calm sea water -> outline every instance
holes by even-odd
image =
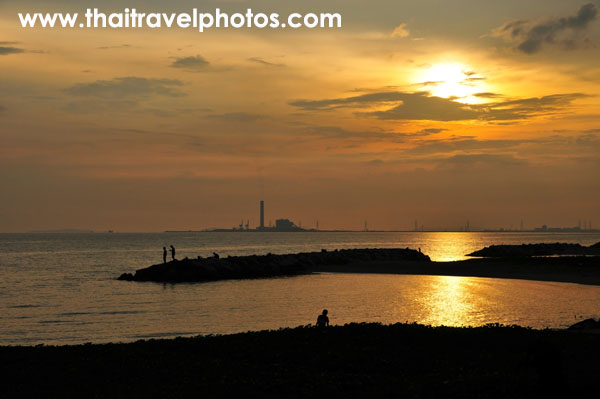
[[[488,245],[504,243],[569,242],[589,245],[600,241],[600,234],[570,233],[553,234],[549,233],[181,233],[115,234],[0,234],[0,345],[68,344],[87,342],[131,341],[137,339],[234,332],[295,326],[313,323],[323,308],[329,308],[332,324],[366,321],[389,323],[409,321],[437,325],[479,325],[495,322],[535,327],[566,327],[577,319],[600,316],[600,287],[571,284],[495,279],[435,276],[323,274],[288,278],[175,285],[116,281],[116,276],[162,261],[162,247],[174,244],[178,257],[207,256],[215,252],[223,256],[235,255],[316,251],[323,249],[377,247],[419,248],[435,260],[462,260],[465,254]]]

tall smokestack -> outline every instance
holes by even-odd
[[[264,202],[262,199],[260,202],[260,229],[264,229]]]

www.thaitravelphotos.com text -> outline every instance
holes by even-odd
[[[312,29],[317,28],[329,29],[342,27],[342,16],[338,13],[291,13],[285,16],[275,13],[254,13],[251,8],[242,13],[231,13],[223,12],[218,8],[211,12],[200,12],[195,8],[189,13],[142,12],[135,9],[126,8],[121,12],[105,13],[96,8],[92,9],[88,8],[84,14],[74,13],[43,13],[39,12],[27,13],[18,13],[22,28],[71,28],[92,29],[101,28],[124,29],[147,28],[153,29],[162,28],[196,29],[200,32],[210,29],[219,28],[255,28],[259,29],[304,28]]]

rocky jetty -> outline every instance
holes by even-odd
[[[493,245],[471,253],[466,256],[481,257],[519,257],[542,256],[546,256],[563,255],[567,256],[576,255],[585,255],[596,256],[600,255],[600,242],[588,247],[579,244],[565,243],[545,243],[533,244],[511,245]]]
[[[127,273],[122,274],[118,279],[129,281],[178,282],[198,282],[231,279],[246,279],[301,275],[310,273],[324,265],[343,265],[368,262],[396,262],[400,261],[415,262],[431,262],[430,258],[419,251],[408,249],[351,249],[280,255],[269,254],[265,255],[239,256],[220,258],[216,255],[212,257],[206,258],[175,260],[167,263],[159,264],[137,270],[135,274]]]

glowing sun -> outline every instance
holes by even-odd
[[[468,103],[478,102],[478,99],[472,96],[476,93],[484,91],[485,79],[474,72],[466,65],[459,63],[437,63],[420,73],[418,77],[418,82],[424,89],[428,91],[434,96],[446,98],[456,98],[457,101]]]

